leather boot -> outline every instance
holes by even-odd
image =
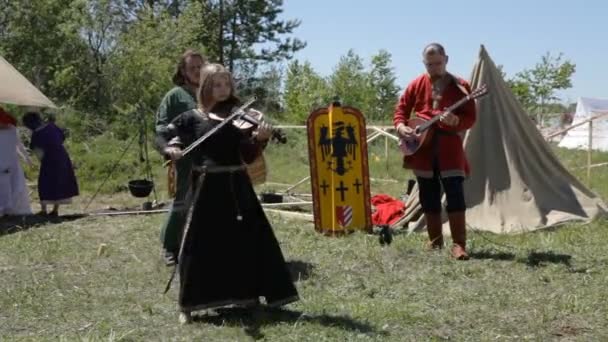
[[[425,217],[427,230],[429,236],[429,240],[427,244],[427,249],[430,250],[439,249],[443,248],[443,244],[442,225],[441,213],[424,213]]]
[[[466,227],[465,212],[464,211],[460,212],[454,212],[448,213],[448,215],[451,233],[452,234],[453,246],[451,251],[451,255],[454,259],[461,260],[468,260],[469,257],[466,251]]]

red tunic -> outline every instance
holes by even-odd
[[[427,120],[441,113],[441,110],[450,106],[465,96],[464,89],[468,94],[471,90],[467,81],[453,76],[454,81],[446,85],[440,99],[438,109],[433,110],[432,83],[428,74],[423,74],[415,79],[409,84],[404,93],[400,98],[394,113],[394,124],[396,128],[399,123],[406,123],[413,111],[420,117]],[[437,126],[442,130],[452,134],[440,134],[436,137],[438,145],[437,153],[438,167],[442,177],[459,176],[468,176],[470,169],[463,148],[462,137],[459,133],[472,127],[476,119],[476,111],[475,100],[467,102],[453,112],[460,120],[458,125],[451,127],[438,122]],[[428,144],[407,161],[407,167],[413,169],[416,176],[431,178],[433,174],[433,151],[432,144]]]

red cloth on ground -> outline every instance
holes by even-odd
[[[375,225],[384,225],[391,224],[395,222],[401,218],[405,210],[405,204],[401,201],[384,194],[380,194],[372,197],[371,200],[371,204],[377,209],[372,215],[372,223]]]
[[[7,125],[11,125],[16,126],[17,122],[15,118],[1,107],[0,108],[0,123]]]

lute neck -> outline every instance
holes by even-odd
[[[435,116],[423,124],[419,126],[417,130],[418,132],[419,133],[424,131],[431,127],[432,125],[441,119],[441,117],[447,113],[452,111],[459,107],[466,102],[470,100],[471,96],[472,95],[468,95],[458,100],[458,101],[447,108],[440,114]]]

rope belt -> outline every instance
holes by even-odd
[[[246,165],[242,164],[240,165],[214,165],[198,166],[194,166],[192,170],[203,173],[232,173],[246,170]]]

